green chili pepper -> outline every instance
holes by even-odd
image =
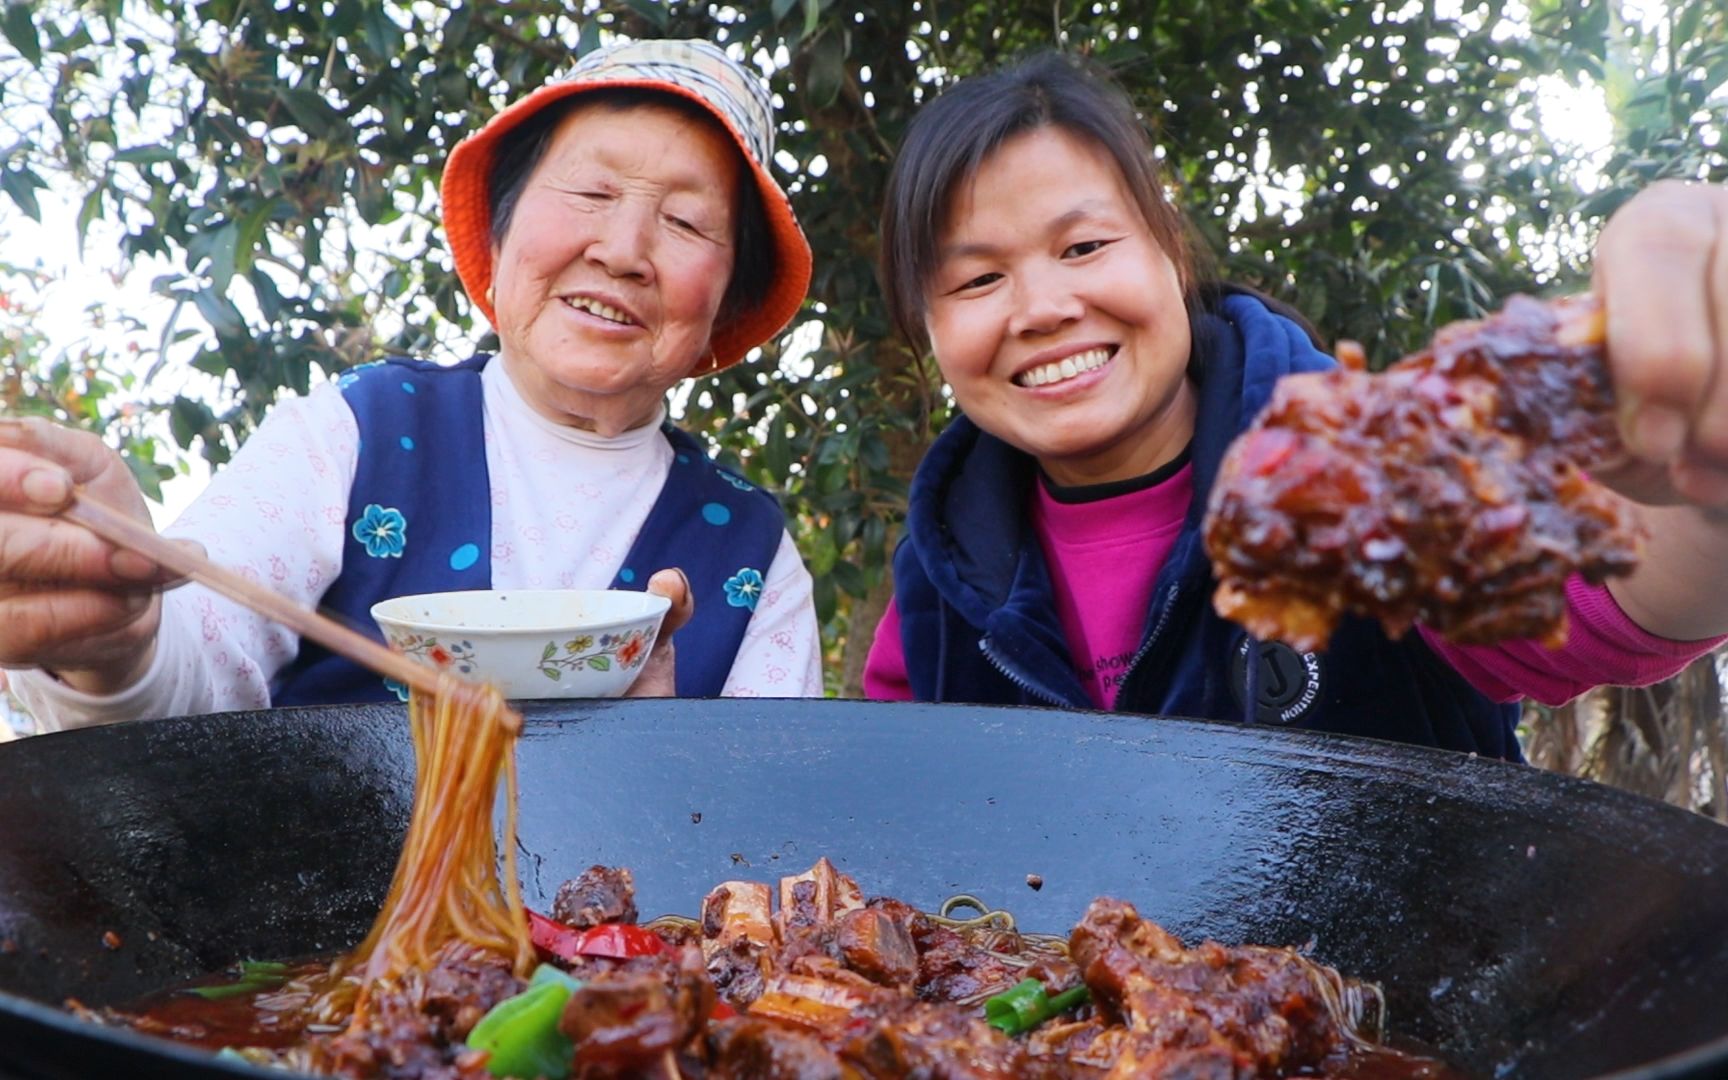
[[[555,983],[566,986],[572,993],[583,985],[582,981],[577,979],[561,969],[551,964],[540,964],[531,977],[528,986],[532,988],[551,983]]]
[[[1038,979],[1028,978],[1004,993],[987,1000],[984,1005],[985,1016],[988,1024],[1010,1035],[1025,1033],[1060,1014],[1076,1007],[1090,999],[1089,989],[1082,984],[1051,997]]]
[[[288,980],[289,967],[286,963],[248,960],[240,963],[238,980],[231,983],[190,988],[190,992],[209,1000],[222,1000],[262,991],[278,989]]]
[[[283,984],[279,981],[261,981],[244,980],[232,983],[190,988],[190,992],[208,1000],[222,1000],[268,990],[277,989]]]
[[[583,984],[552,965],[541,965],[531,978],[528,989],[495,1005],[478,1023],[467,1038],[468,1047],[488,1052],[487,1068],[494,1076],[561,1080],[570,1072],[574,1046],[558,1029],[558,1021],[571,994]]]

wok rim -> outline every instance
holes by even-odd
[[[987,713],[1049,713],[1085,721],[1101,737],[1127,746],[1158,738],[1157,726],[1173,723],[1180,729],[1214,731],[1226,741],[1213,752],[1219,758],[1233,759],[1244,748],[1260,743],[1286,768],[1339,770],[1351,774],[1371,773],[1388,782],[1401,784],[1449,772],[1465,783],[1503,783],[1510,776],[1542,792],[1537,801],[1573,800],[1583,793],[1596,802],[1617,803],[1648,818],[1696,822],[1688,828],[1725,827],[1711,819],[1648,796],[1525,764],[1384,740],[1224,720],[1040,707],[925,706],[961,719],[982,709]],[[154,1064],[184,1068],[194,1074],[255,1077],[311,1075],[220,1059],[216,1053],[161,1037],[87,1021],[57,1005],[0,990],[0,1014],[72,1043],[143,1055]],[[1609,1073],[1588,1072],[1586,1080],[1655,1080],[1728,1074],[1728,1034],[1650,1061]],[[525,738],[534,727],[547,732],[576,722],[628,723],[632,699],[543,698],[511,701],[523,714]],[[874,711],[885,703],[851,699],[709,699],[731,708],[776,701],[818,706],[831,711]],[[205,714],[126,723],[126,728],[149,724],[193,724],[261,715],[255,711],[235,714]],[[266,711],[276,718],[327,712],[334,706],[309,706]],[[35,735],[14,745],[25,745],[58,735],[76,739],[94,728]]]

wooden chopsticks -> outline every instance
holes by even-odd
[[[338,654],[412,688],[429,694],[438,691],[439,673],[327,617],[165,539],[149,527],[75,488],[72,500],[60,513],[62,517],[81,525],[110,542],[143,555],[170,571],[195,581],[325,647]]]

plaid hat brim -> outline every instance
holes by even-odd
[[[639,88],[675,95],[702,106],[728,132],[748,166],[764,210],[774,258],[774,277],[767,294],[758,304],[714,325],[710,354],[697,363],[690,375],[705,375],[731,366],[780,332],[798,312],[808,291],[812,270],[812,254],[788,199],[732,119],[700,93],[674,83],[652,79],[615,79],[561,82],[544,85],[500,112],[479,131],[460,142],[451,153],[442,178],[441,197],[444,226],[459,277],[470,298],[495,327],[498,321],[489,295],[493,277],[489,182],[500,138],[535,114],[556,102],[583,92],[616,88]]]

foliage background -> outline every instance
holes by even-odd
[[[1622,0],[1274,0],[1251,4],[1180,0],[898,0],[769,0],[765,2],[328,0],[315,6],[243,0],[4,0],[0,28],[0,188],[16,213],[36,217],[43,189],[79,207],[78,232],[105,245],[83,253],[120,273],[148,262],[173,314],[154,326],[97,296],[73,345],[44,331],[38,270],[0,262],[0,390],[8,413],[39,412],[101,431],[123,449],[150,494],[195,454],[219,466],[276,398],[390,351],[456,358],[490,340],[457,284],[436,220],[436,182],[449,147],[511,99],[610,37],[699,36],[734,47],[769,73],[782,103],[778,167],[819,257],[807,318],[754,362],[701,383],[679,404],[685,425],[712,438],[750,477],[780,491],[817,582],[835,692],[855,692],[864,651],[887,594],[886,570],[911,469],[950,409],[932,365],[892,340],[874,284],[875,214],[892,149],[916,105],[951,81],[1035,47],[1076,49],[1109,66],[1134,97],[1165,155],[1169,183],[1226,276],[1290,299],[1329,336],[1359,340],[1382,362],[1414,347],[1436,323],[1480,314],[1510,291],[1580,288],[1594,231],[1621,201],[1656,177],[1727,180],[1728,8],[1713,0],[1653,4]],[[1529,712],[1532,747],[1552,765],[1589,772],[1592,760],[1667,761],[1645,785],[1726,818],[1719,679],[1687,695],[1685,739],[1625,704]],[[1557,85],[1601,90],[1615,123],[1612,151],[1586,159],[1548,135]],[[1592,757],[1585,751],[1615,733],[1644,732]],[[1714,725],[1691,721],[1713,701]]]

